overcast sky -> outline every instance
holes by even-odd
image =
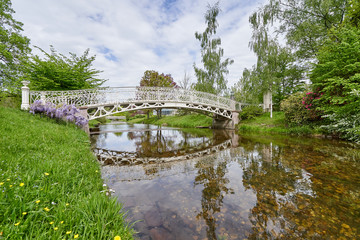
[[[196,82],[193,67],[193,63],[201,67],[200,43],[195,37],[195,32],[203,32],[206,27],[204,17],[208,3],[212,4],[216,2],[212,0],[97,0],[12,0],[12,6],[15,11],[14,18],[23,23],[24,35],[30,38],[32,46],[37,46],[49,52],[49,46],[53,45],[58,52],[66,55],[70,52],[80,55],[89,47],[91,55],[97,55],[93,66],[98,70],[103,70],[99,77],[108,79],[104,86],[117,87],[138,85],[145,70],[154,70],[160,73],[171,74],[177,83],[183,79],[185,70],[191,77],[191,81]],[[229,67],[228,83],[229,87],[238,81],[244,68],[250,68],[256,61],[254,54],[248,48],[251,32],[248,20],[250,14],[258,8],[264,0],[222,0],[219,5],[222,10],[217,20],[219,24],[218,35],[222,41],[221,46],[224,50],[224,58],[228,57],[234,60],[234,64]],[[32,50],[36,54],[42,56],[38,51]]]

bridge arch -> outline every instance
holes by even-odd
[[[180,109],[189,109],[204,112],[214,113],[214,121],[225,122],[225,125],[220,123],[219,128],[225,128],[230,124],[232,129],[238,122],[238,111],[241,111],[241,104],[231,99],[208,93],[178,88],[152,87],[121,87],[115,88],[107,87],[102,88],[83,90],[61,91],[30,91],[30,101],[41,100],[44,102],[51,102],[55,104],[65,103],[68,104],[73,104],[80,108],[85,116],[90,120],[122,112],[138,110],[165,108]]]

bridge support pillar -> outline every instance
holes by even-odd
[[[239,112],[237,111],[233,111],[232,114],[232,119],[223,118],[216,116],[213,119],[212,128],[215,129],[235,129],[237,123],[238,125],[239,121]]]

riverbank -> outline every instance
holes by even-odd
[[[133,231],[125,221],[121,206],[114,198],[110,198],[106,195],[107,189],[103,184],[101,177],[99,164],[91,152],[88,136],[74,125],[68,124],[58,124],[54,121],[40,116],[34,116],[16,109],[0,107],[0,125],[2,129],[0,135],[0,167],[1,171],[0,182],[0,201],[2,206],[0,210],[0,238],[9,239],[21,239],[25,238],[44,239],[114,239],[117,235],[124,239],[133,239]]]
[[[126,122],[131,123],[141,123],[159,125],[164,125],[172,127],[189,128],[193,128],[200,127],[207,128],[211,127],[212,123],[212,118],[201,114],[187,114],[189,115],[173,116],[163,116],[163,117],[159,119],[155,116],[148,119],[147,120],[145,114],[143,118],[135,118],[128,121]]]
[[[274,117],[270,118],[270,113],[266,113],[253,119],[241,120],[238,126],[238,131],[241,133],[260,133],[279,134],[302,135],[310,135],[319,136],[325,134],[319,127],[308,125],[299,126],[295,127],[290,127],[286,126],[285,120],[283,112],[273,112],[273,116]]]
[[[270,118],[270,113],[266,113],[253,119],[241,120],[237,128],[240,133],[249,133],[280,134],[303,135],[313,135],[318,136],[323,134],[320,128],[307,125],[295,127],[287,127],[285,123],[284,116],[284,112],[273,112],[273,118]],[[201,127],[210,128],[212,124],[212,118],[201,114],[188,114],[190,115],[176,116],[165,116],[159,119],[155,116],[147,119],[145,115],[142,116],[140,115],[135,118],[129,120],[128,123],[141,123],[158,125],[162,125],[174,127],[188,128],[192,128]]]

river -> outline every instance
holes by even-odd
[[[97,154],[102,165],[102,176],[108,187],[114,191],[112,195],[122,204],[130,222],[134,223],[133,227],[138,232],[135,237],[142,240],[175,239],[193,240],[214,239],[360,239],[360,152],[357,145],[335,140],[285,136],[238,135],[233,131],[214,131],[207,129],[178,129],[148,125],[119,123],[115,124],[102,125],[96,134],[91,135],[92,146]]]

